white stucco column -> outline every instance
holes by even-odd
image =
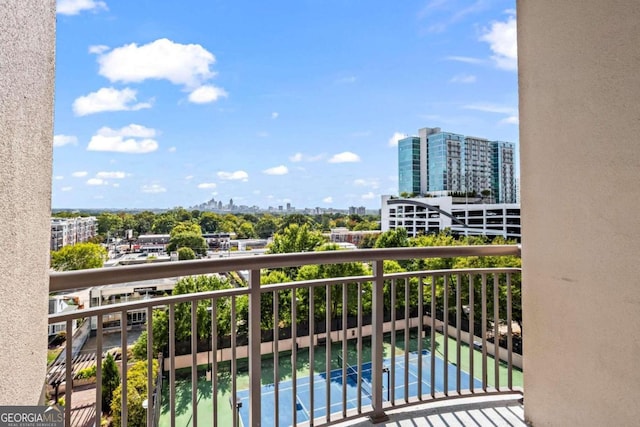
[[[521,174],[525,398],[525,417],[536,426],[631,426],[640,423],[640,231],[640,29],[640,2],[633,0],[519,0],[517,9],[519,57]]]
[[[0,333],[0,405],[18,404],[25,405],[37,404],[41,396],[46,373],[48,288],[53,119],[54,68],[55,58],[55,0],[1,0],[0,5]]]

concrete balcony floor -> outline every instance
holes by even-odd
[[[479,426],[504,427],[509,426],[524,427],[528,426],[524,421],[524,408],[520,401],[522,396],[518,394],[510,395],[475,397],[435,402],[398,409],[390,410],[386,412],[390,419],[384,423],[374,424],[367,419],[354,420],[338,424],[341,427],[353,426],[360,427],[370,426],[401,427],[460,427]]]

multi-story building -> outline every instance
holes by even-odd
[[[435,196],[444,196],[457,192],[483,194],[488,201],[499,203],[515,203],[517,198],[516,190],[514,160],[515,146],[512,142],[496,141],[443,131],[439,128],[421,128],[418,137],[413,136],[399,140],[398,148],[399,193],[420,194],[427,194]]]
[[[423,234],[436,233],[448,229],[455,235],[472,235],[501,236],[505,238],[520,241],[521,237],[520,214],[520,204],[495,204],[479,203],[480,199],[471,200],[464,197],[431,197],[406,199],[383,195],[382,200],[381,231],[386,231],[401,228],[406,229],[408,236],[413,237]]]
[[[58,250],[65,246],[88,241],[90,239],[96,236],[97,220],[95,217],[78,217],[76,218],[51,218],[51,229],[50,250]]]

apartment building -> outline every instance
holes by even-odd
[[[76,218],[51,218],[51,230],[50,249],[55,251],[60,249],[65,246],[88,241],[97,234],[97,221],[96,217],[78,217]]]

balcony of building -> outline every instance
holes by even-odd
[[[324,425],[383,422],[406,419],[426,426],[436,418],[447,420],[445,425],[456,425],[455,420],[492,419],[500,425],[523,425],[522,399],[521,269],[498,265],[506,259],[518,260],[519,246],[481,246],[321,252],[185,262],[51,274],[50,292],[84,292],[95,286],[197,275],[223,289],[193,292],[93,307],[78,312],[49,315],[50,324],[67,324],[67,348],[74,348],[48,368],[47,387],[50,404],[64,398],[67,426],[92,425],[102,412],[122,425],[174,426],[217,425]],[[296,269],[313,264],[337,272],[360,266],[365,275],[332,277],[327,279],[261,284],[268,272]],[[119,395],[129,397],[104,408],[102,396],[109,380],[102,374],[105,355],[114,352],[114,331],[118,337]],[[418,265],[437,258],[445,265],[454,259],[485,259],[496,267],[398,271],[389,262]],[[79,320],[92,327],[92,346],[83,347],[75,345],[72,325]],[[247,287],[234,287],[221,275],[238,270],[249,270]],[[115,332],[112,318],[125,319],[142,312],[146,314],[146,325],[137,329],[132,321],[122,322]],[[142,348],[132,352],[131,335],[145,331],[147,339]],[[95,376],[88,386],[78,378],[79,370],[95,366]],[[144,381],[129,379],[127,372],[144,370]]]
[[[634,136],[640,132],[640,87],[637,76],[640,53],[637,24],[640,20],[640,4],[627,0],[564,2],[549,0],[519,0],[517,5],[522,233],[522,302],[527,345],[524,353],[525,419],[534,425],[583,426],[636,425],[640,415],[637,360],[640,338],[640,319],[637,290],[640,231],[638,175],[640,156]],[[0,108],[1,208],[0,265],[3,281],[0,287],[0,405],[34,405],[44,401],[43,379],[46,375],[47,301],[49,278],[50,215],[55,47],[55,2],[51,0],[4,0],[0,6]],[[376,389],[371,410],[391,414],[383,397]],[[251,414],[264,413],[265,404],[253,398]],[[74,284],[70,277],[63,280],[63,287],[91,286],[88,281]],[[441,401],[449,411],[460,401],[450,399]],[[177,402],[186,404],[194,399],[187,392]],[[372,381],[381,384],[380,370],[373,370]],[[246,327],[257,331],[258,319],[253,318]],[[259,377],[254,375],[249,389],[257,389]],[[263,369],[254,357],[252,372]],[[152,266],[157,273],[165,266]],[[365,279],[374,283],[380,276]],[[252,348],[258,340],[251,336]],[[129,281],[127,276],[113,280]]]

